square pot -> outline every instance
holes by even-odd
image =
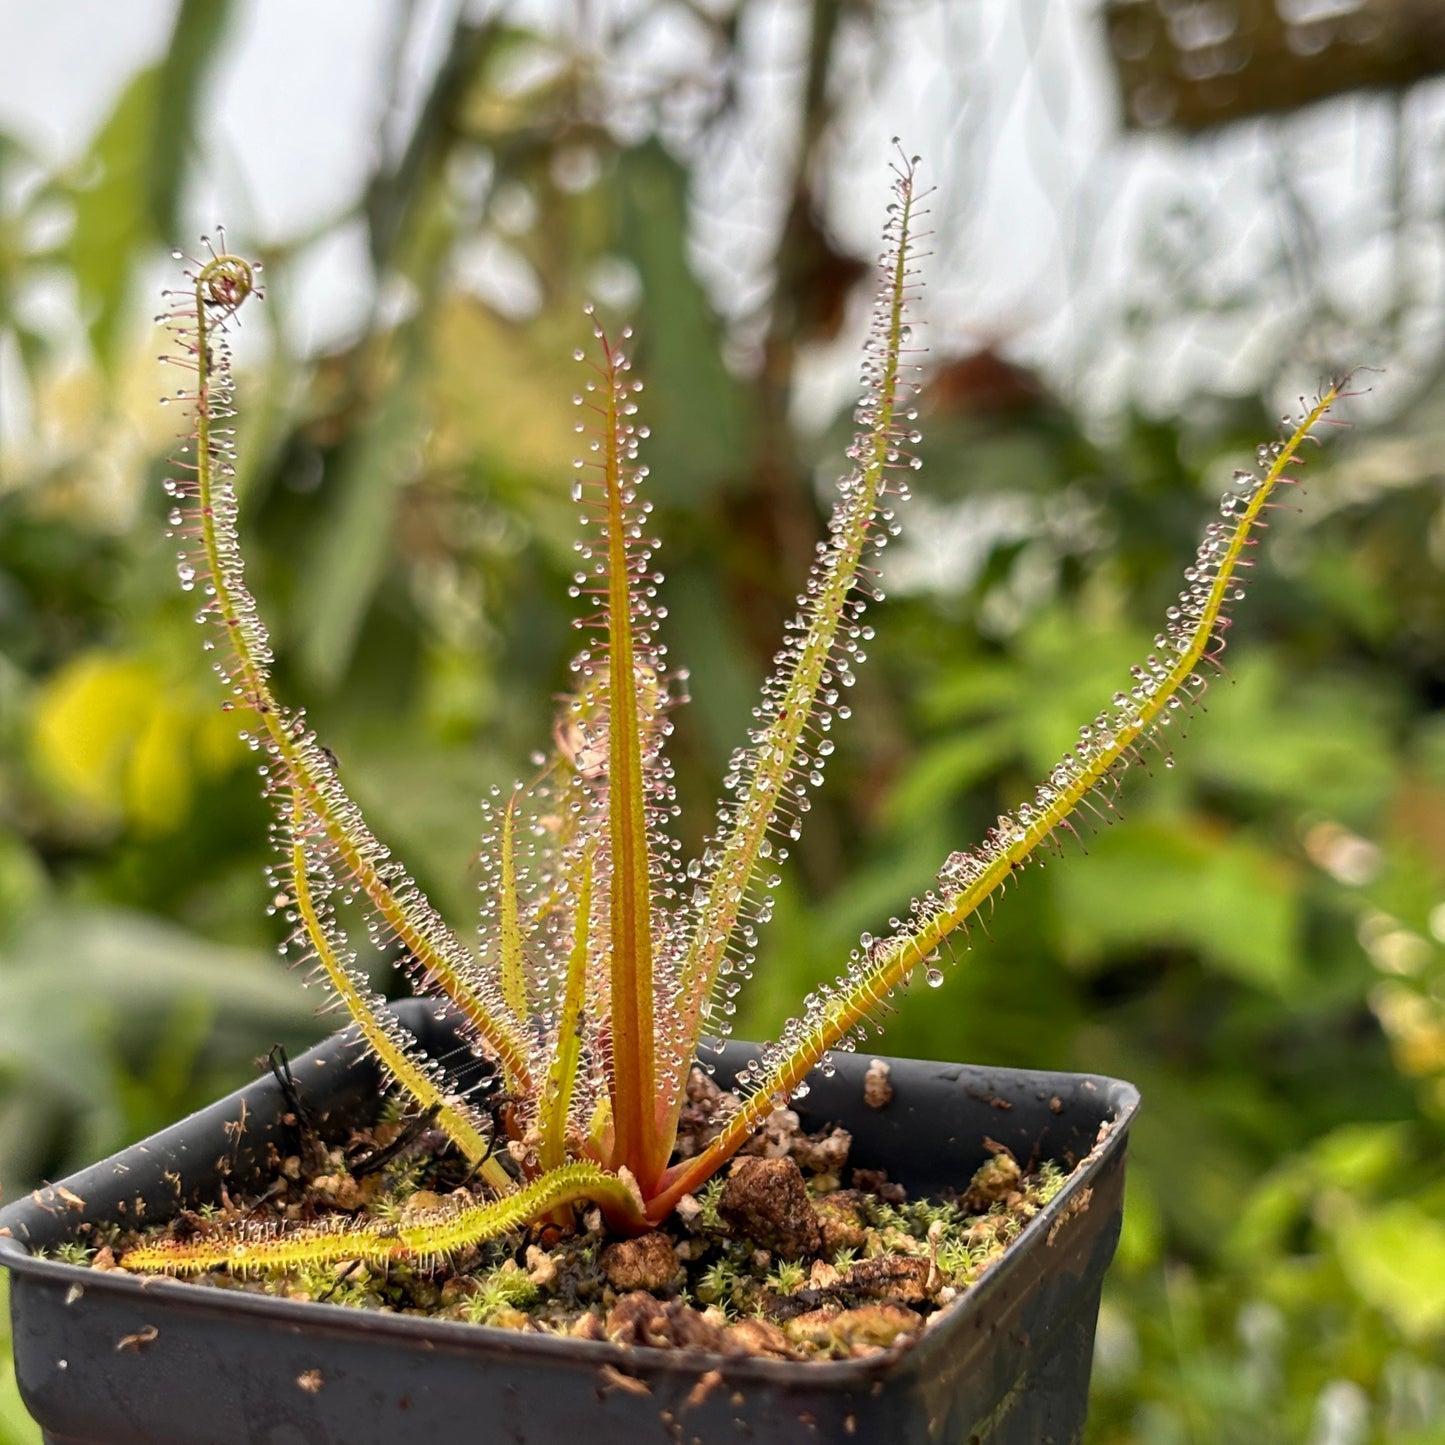
[[[15,1364],[20,1393],[52,1445],[341,1445],[417,1440],[432,1445],[549,1445],[586,1438],[590,1445],[749,1441],[1067,1445],[1082,1438],[1100,1287],[1120,1232],[1126,1135],[1139,1101],[1132,1085],[1101,1077],[889,1059],[894,1098],[883,1110],[863,1104],[864,1058],[841,1054],[833,1078],[812,1077],[810,1092],[794,1106],[808,1129],[839,1122],[853,1134],[852,1162],[885,1171],[915,1197],[963,1187],[987,1156],[985,1137],[1006,1145],[1019,1159],[1081,1166],[975,1287],[937,1316],[912,1347],[860,1361],[794,1363],[618,1346],[200,1287],[169,1279],[99,1272],[42,1258],[35,1252],[85,1238],[88,1222],[162,1217],[215,1196],[222,1179],[243,1192],[274,1171],[275,1157],[295,1152],[296,1137],[279,1084],[267,1076],[141,1143],[0,1210],[0,1264],[10,1268]],[[346,1031],[293,1061],[293,1074],[312,1121],[331,1140],[376,1116],[378,1071]],[[458,1037],[432,1004],[411,1000],[397,1012],[428,1050],[444,1057]],[[716,1075],[725,1087],[748,1049],[730,1044]]]

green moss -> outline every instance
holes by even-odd
[[[512,1313],[525,1312],[538,1301],[539,1289],[513,1261],[509,1260],[497,1268],[473,1278],[474,1289],[463,1305],[463,1317],[474,1324],[492,1324]]]

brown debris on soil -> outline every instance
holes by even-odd
[[[822,1231],[798,1165],[790,1158],[741,1157],[735,1161],[725,1183],[718,1206],[719,1214],[737,1235],[754,1240],[758,1245],[791,1260],[817,1255],[822,1246]]]
[[[927,1259],[899,1254],[894,1254],[860,1260],[842,1277],[839,1287],[844,1291],[866,1299],[887,1300],[910,1305],[922,1303],[930,1297],[929,1283],[930,1265]]]
[[[792,1344],[783,1329],[770,1321],[760,1318],[739,1320],[728,1329],[729,1342],[733,1353],[757,1357],[790,1360],[804,1358],[803,1353]]]
[[[683,1274],[677,1252],[670,1238],[661,1232],[653,1232],[637,1238],[611,1244],[602,1251],[600,1262],[610,1284],[619,1291],[649,1291],[656,1295],[668,1292],[681,1283]]]
[[[854,1167],[853,1173],[853,1184],[856,1189],[875,1196],[889,1204],[900,1205],[907,1200],[907,1192],[902,1186],[889,1181],[887,1171]]]
[[[606,1338],[617,1344],[704,1350],[715,1353],[723,1352],[723,1336],[719,1327],[698,1311],[678,1301],[662,1301],[644,1291],[639,1290],[622,1295],[612,1307],[606,1318]]]

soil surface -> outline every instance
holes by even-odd
[[[989,1140],[991,1156],[957,1197],[913,1201],[880,1171],[849,1165],[851,1137],[839,1127],[806,1134],[792,1111],[777,1110],[736,1160],[696,1196],[686,1196],[664,1228],[637,1239],[615,1239],[607,1233],[599,1209],[582,1210],[573,1232],[545,1223],[464,1251],[434,1269],[402,1264],[374,1270],[358,1262],[242,1279],[218,1269],[195,1284],[619,1343],[791,1360],[857,1358],[907,1346],[938,1313],[990,1269],[1020,1231],[1064,1185],[1068,1174],[1052,1162],[1029,1169]],[[338,1147],[307,1139],[298,1154],[277,1160],[276,1180],[260,1197],[231,1197],[146,1231],[145,1236],[185,1238],[235,1224],[303,1225],[342,1215],[395,1221],[474,1196],[474,1183],[438,1131],[389,1118]],[[678,1142],[679,1158],[695,1153],[718,1130],[732,1100],[695,1070]],[[107,1270],[142,1236],[119,1226],[95,1232],[96,1250],[70,1246],[61,1256]],[[870,1081],[870,1104],[886,1108],[892,1092],[883,1079]]]

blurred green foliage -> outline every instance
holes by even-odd
[[[1176,769],[1129,782],[1126,817],[1022,878],[928,1008],[904,1008],[881,1045],[890,1052],[1116,1073],[1143,1090],[1123,1240],[1101,1316],[1091,1432],[1095,1445],[1438,1443],[1445,1411],[1445,647],[1441,496],[1427,447],[1438,417],[1427,392],[1406,412],[1333,442],[1299,515],[1282,514],[1230,641],[1231,681],[1212,686]],[[377,276],[405,298],[324,356],[289,346],[290,278],[312,238],[268,249],[263,341],[241,370],[240,479],[252,579],[278,643],[278,690],[310,712],[372,822],[461,926],[474,906],[475,795],[518,774],[545,733],[569,654],[571,354],[586,293],[611,274],[636,317],[674,655],[694,674],[676,746],[688,844],[695,846],[822,522],[813,469],[837,467],[848,418],[815,437],[790,425],[788,397],[803,356],[846,328],[866,266],[837,248],[815,212],[835,38],[820,4],[772,268],[780,287],[739,366],[690,257],[688,167],[650,131],[611,126],[588,63],[541,35],[463,19],[403,152],[378,166],[356,212]],[[32,424],[0,460],[0,1175],[7,1196],[122,1144],[239,1080],[277,1037],[298,1048],[319,1030],[297,985],[269,958],[280,930],[262,909],[267,825],[251,759],[219,712],[161,532],[169,425],[140,292],[185,194],[206,70],[224,34],[223,7],[184,4],[168,56],[128,84],[81,164],[51,173],[0,136],[0,333],[22,362]],[[770,1036],[807,989],[1037,780],[1146,652],[1228,469],[1274,426],[1265,400],[1202,395],[1178,419],[1077,416],[1036,377],[989,351],[936,357],[913,542],[890,556],[897,579],[836,760],[783,890],[739,1033]],[[467,285],[459,258],[481,238],[526,269],[537,303],[503,312]],[[26,288],[60,277],[71,287],[90,346],[82,361],[28,319]],[[33,1440],[0,1369],[0,1442]],[[736,64],[729,20],[712,37]]]
[[[27,1445],[37,1438],[37,1433],[22,1405],[15,1383],[13,1366],[10,1356],[10,1339],[8,1285],[5,1279],[0,1279],[0,1445]]]

